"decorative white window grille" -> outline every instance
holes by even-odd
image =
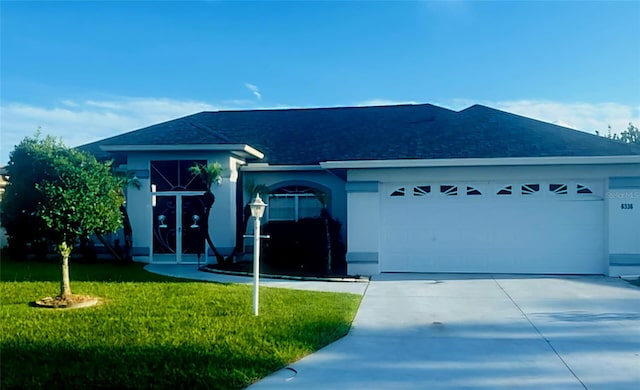
[[[504,187],[497,192],[497,195],[512,195],[513,191],[512,188],[514,187],[511,185],[509,185]]]
[[[152,192],[194,191],[206,191],[206,185],[200,177],[191,173],[188,169],[197,164],[206,166],[207,160],[158,160],[150,162],[150,183]]]
[[[405,187],[401,187],[397,189],[390,194],[391,197],[401,197],[405,196]]]
[[[577,184],[577,193],[580,194],[593,194],[592,190],[586,186],[581,184]]]
[[[415,186],[413,190],[413,195],[416,196],[424,196],[428,195],[431,191],[431,186],[429,185],[424,185],[420,186]]]
[[[482,195],[482,193],[477,189],[471,186],[467,186],[466,189],[466,194],[469,195]]]
[[[567,184],[549,184],[549,191],[553,193],[561,195],[565,195],[568,194]]]
[[[540,185],[538,184],[525,184],[521,186],[521,194],[524,195],[532,195],[538,193],[540,189]]]
[[[457,196],[458,194],[458,187],[453,185],[441,185],[440,188],[440,192],[445,195],[448,196]]]

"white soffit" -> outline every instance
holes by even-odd
[[[324,168],[319,165],[270,165],[267,163],[250,163],[245,165],[241,169],[245,172],[262,172],[303,171],[315,171],[324,170]]]
[[[264,158],[264,154],[258,150],[246,144],[178,144],[176,145],[105,145],[101,146],[102,150],[110,152],[141,151],[228,151],[242,155],[244,157],[251,157],[260,159]]]
[[[320,166],[325,169],[347,169],[370,168],[400,168],[423,167],[456,167],[479,166],[509,166],[554,165],[587,165],[610,164],[640,164],[640,155],[629,155],[627,156],[587,156],[565,157],[527,157],[505,158],[472,158],[450,159],[409,159],[387,160],[367,160],[345,161],[329,161],[320,163]]]

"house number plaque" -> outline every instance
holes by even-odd
[[[621,203],[621,209],[625,210],[629,210],[633,209],[633,203]]]

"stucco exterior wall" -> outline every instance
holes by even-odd
[[[330,195],[329,211],[342,225],[343,235],[347,248],[348,273],[353,274],[375,274],[380,272],[381,208],[381,182],[387,187],[393,183],[440,182],[481,182],[485,183],[533,181],[549,182],[555,179],[580,181],[585,180],[601,189],[604,194],[604,211],[602,216],[604,249],[601,254],[603,267],[609,275],[640,273],[640,208],[640,164],[560,165],[382,168],[347,169],[346,181],[330,171],[311,167],[295,167],[245,166],[244,161],[226,152],[136,152],[129,155],[126,170],[136,174],[141,184],[141,189],[127,188],[127,205],[133,229],[134,256],[137,261],[152,261],[153,235],[153,212],[149,165],[151,160],[203,160],[220,163],[224,167],[223,182],[211,188],[217,199],[210,216],[209,227],[214,242],[223,255],[231,254],[236,244],[237,207],[251,201],[247,183],[264,185],[273,189],[294,185],[308,186],[325,191]]]
[[[154,223],[150,177],[150,161],[157,160],[207,160],[208,163],[219,162],[223,168],[223,182],[219,185],[213,184],[212,191],[216,197],[216,201],[210,213],[209,225],[212,238],[219,251],[224,255],[231,254],[235,246],[236,219],[235,208],[236,184],[238,177],[238,165],[244,163],[226,152],[190,152],[133,152],[129,154],[126,167],[128,172],[133,172],[138,178],[141,184],[140,190],[134,187],[127,188],[127,207],[133,230],[133,253],[136,261],[148,262],[152,260],[153,237],[152,228]]]
[[[614,176],[637,176],[640,171],[640,164],[611,164],[607,165],[550,165],[528,166],[444,167],[420,168],[390,168],[368,169],[350,169],[347,173],[347,182],[363,181],[399,182],[408,181],[414,182],[418,180],[455,181],[498,181],[519,180],[524,177],[532,179],[548,180],[556,178],[561,179],[604,179]]]
[[[360,189],[349,189],[348,196],[349,214],[349,221],[347,237],[347,257],[348,273],[352,275],[368,275],[380,273],[379,264],[380,230],[380,197],[378,191],[378,185],[372,183],[368,188]]]
[[[640,275],[640,176],[634,177],[613,177],[609,179],[609,188],[606,194],[607,203],[608,237],[609,276],[629,275]]]

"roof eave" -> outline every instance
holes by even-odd
[[[303,171],[314,171],[325,170],[319,165],[272,165],[265,163],[249,163],[249,164],[242,166],[241,170],[245,172],[280,172]]]
[[[247,144],[179,144],[177,145],[101,145],[100,148],[105,151],[110,152],[141,152],[164,151],[227,151],[239,157],[253,159],[263,159],[265,154]]]
[[[640,164],[640,155],[625,155],[621,156],[574,156],[552,157],[519,157],[497,158],[472,158],[450,159],[409,159],[387,160],[365,160],[343,161],[331,161],[321,162],[320,166],[325,169],[355,169],[388,168],[453,167],[492,166],[520,166],[543,165],[579,165]]]

